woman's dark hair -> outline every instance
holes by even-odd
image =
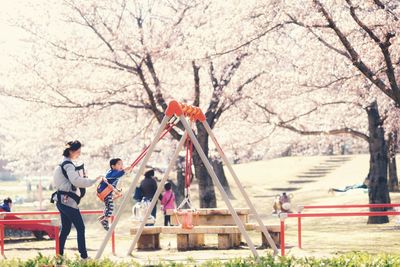
[[[154,177],[155,173],[153,169],[149,170],[144,173],[145,178],[150,178]]]
[[[12,202],[12,201],[10,197],[6,198],[3,200],[4,205],[5,204],[13,203]]]
[[[115,166],[119,161],[123,161],[119,158],[114,158],[110,160],[109,165],[110,163],[110,167],[112,170],[112,166]]]
[[[167,192],[168,191],[172,188],[172,186],[170,182],[166,182],[164,186],[164,188]]]
[[[63,156],[65,157],[69,157],[71,151],[75,151],[81,148],[82,146],[81,142],[80,142],[77,140],[73,141],[71,141],[67,143],[66,142],[65,148],[63,152]]]

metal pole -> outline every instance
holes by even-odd
[[[56,226],[55,229],[55,245],[56,255],[57,257],[60,253],[60,249],[59,236],[59,226]]]
[[[176,161],[180,151],[182,150],[182,148],[187,136],[187,133],[185,132],[180,141],[171,160],[165,173],[161,181],[158,185],[157,190],[154,195],[150,204],[145,213],[143,220],[140,224],[139,228],[128,250],[127,256],[131,254],[143,231],[144,227],[149,216],[156,203],[166,181]]]
[[[302,232],[301,217],[298,217],[298,246],[301,250],[302,246]]]
[[[219,189],[223,199],[231,213],[232,216],[238,227],[240,231],[243,235],[253,254],[259,260],[259,256],[253,243],[246,231],[244,226],[230,202],[228,197],[220,182],[213,169],[207,157],[201,147],[198,141],[188,123],[183,115],[179,117],[184,127],[187,131],[197,151],[209,173],[214,183]]]
[[[165,116],[160,124],[160,126],[155,136],[141,165],[133,181],[125,195],[121,204],[118,209],[113,222],[110,227],[94,259],[99,259],[104,251],[105,247],[111,236],[121,216],[124,209],[128,203],[140,177],[141,176],[152,153],[167,123],[170,118],[169,116]]]
[[[281,244],[281,256],[285,256],[285,224],[284,219],[281,219],[280,223],[281,233],[280,232],[281,238],[280,237]]]
[[[234,171],[233,168],[228,159],[222,150],[214,134],[213,133],[211,128],[207,122],[208,121],[204,121],[203,124],[207,132],[213,141],[224,163],[227,167],[232,176],[236,183],[248,206],[249,206],[251,211],[254,215],[257,221],[261,228],[261,230],[274,252],[275,255],[278,254],[278,249],[275,244],[262,220],[260,216],[256,210],[247,193],[243,187],[238,177]]]

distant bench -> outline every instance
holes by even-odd
[[[241,242],[241,232],[237,226],[229,225],[223,226],[217,225],[219,226],[200,225],[190,229],[184,229],[180,226],[169,226],[165,227],[153,226],[145,226],[137,244],[137,248],[143,250],[151,250],[160,249],[160,234],[177,234],[177,249],[180,251],[195,249],[200,248],[205,246],[204,237],[205,234],[218,234],[218,249],[229,249],[239,247]],[[280,246],[280,225],[268,225],[267,229],[277,246]],[[262,238],[262,245],[265,247],[270,247],[259,227],[254,224],[245,224],[246,231],[254,230],[255,231],[261,232]],[[131,235],[136,235],[138,228],[131,228]]]

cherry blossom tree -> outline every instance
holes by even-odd
[[[302,91],[318,97],[318,106],[331,105],[331,103],[341,104],[345,101],[365,107],[367,112],[368,122],[357,126],[365,129],[368,124],[368,135],[345,125],[342,121],[343,128],[330,126],[331,129],[315,130],[308,122],[306,127],[293,127],[293,122],[316,111],[318,109],[299,104],[305,111],[294,111],[292,117],[280,119],[274,124],[298,133],[310,135],[333,134],[350,134],[368,141],[371,158],[369,174],[370,178],[370,188],[369,193],[370,203],[386,203],[390,202],[387,186],[387,148],[384,129],[394,129],[397,125],[393,119],[398,113],[399,97],[399,89],[397,84],[398,66],[398,42],[395,31],[398,26],[397,6],[391,1],[349,1],[324,1],[314,0],[301,5],[287,0],[285,12],[287,16],[286,20],[291,22],[285,29],[287,34],[296,40],[291,43],[305,52],[295,54],[296,61],[286,57],[285,64],[294,67],[296,72],[303,76],[297,79],[297,85],[311,89]],[[277,112],[264,104],[258,105],[270,115],[287,115],[287,107],[280,107],[283,112]],[[382,223],[387,222],[387,217],[369,217],[369,223]],[[337,113],[348,118],[354,118],[351,114],[334,108]],[[384,115],[379,115],[377,103],[375,99],[379,99],[380,106],[384,108]],[[293,24],[304,31],[303,35],[299,34],[298,29],[293,29]],[[394,153],[392,148],[389,158],[394,158]],[[305,56],[311,58],[313,62],[304,60]],[[281,92],[286,96],[294,93],[288,95],[284,88]],[[341,95],[332,95],[333,91]],[[394,178],[392,184],[398,184]],[[334,79],[327,80],[330,75]],[[289,90],[294,87],[288,85]],[[302,98],[296,100],[301,103]]]
[[[28,18],[18,25],[29,33],[37,52],[29,62],[21,60],[23,65],[28,71],[29,83],[19,82],[16,87],[3,89],[1,94],[60,109],[84,110],[89,114],[97,113],[98,119],[107,122],[114,120],[110,114],[107,119],[100,115],[117,109],[115,117],[127,110],[132,110],[138,124],[142,120],[154,116],[157,122],[161,121],[169,99],[177,99],[203,108],[208,122],[213,129],[222,115],[245,98],[243,94],[265,72],[249,68],[253,55],[246,46],[227,53],[220,53],[253,35],[251,20],[244,21],[252,7],[257,1],[227,5],[214,1],[169,1],[129,2],[124,0],[102,3],[90,1],[84,2],[70,0],[64,2],[61,8],[56,9],[56,14],[48,13],[49,7],[41,7],[50,16],[48,24],[38,25],[33,18]],[[199,183],[200,207],[216,207],[216,201],[213,183],[196,153],[194,159],[195,172]],[[209,154],[208,135],[201,124],[195,124],[197,136],[205,153]],[[170,132],[174,139],[180,139],[180,132],[174,130]],[[41,90],[29,91],[26,89],[33,86]],[[111,148],[103,142],[102,151]],[[226,179],[222,179],[225,188],[229,189]],[[61,28],[65,29],[63,33],[53,31]],[[100,129],[98,137],[103,136]],[[156,124],[150,128],[154,131]],[[56,7],[61,4],[53,3]]]

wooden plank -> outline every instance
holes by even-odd
[[[269,232],[270,235],[277,247],[280,248],[280,232]],[[267,240],[262,232],[261,233],[262,243],[262,247],[266,248],[270,248],[271,247]]]
[[[185,229],[180,226],[167,226],[161,227],[161,233],[166,234],[220,234],[218,233],[225,234],[241,233],[238,227],[236,226],[210,226],[204,225],[202,226],[195,226],[191,229]],[[252,230],[255,228],[255,224],[246,224],[245,226],[246,230]]]
[[[142,250],[153,250],[160,249],[160,247],[159,234],[149,234],[151,235],[142,234],[139,239],[137,245],[137,249]]]
[[[162,227],[152,226],[145,226],[143,230],[142,234],[157,234],[161,233],[162,229]],[[137,233],[138,229],[137,227],[134,227],[130,229],[130,233],[131,235],[135,235]]]
[[[239,247],[241,242],[241,234],[231,234],[232,243],[233,247]]]
[[[265,225],[268,231],[271,232],[279,232],[281,231],[280,226],[281,225],[278,224],[274,225]],[[261,227],[257,224],[256,223],[254,230],[257,231],[261,232]],[[287,225],[285,225],[285,230],[287,229]]]
[[[236,225],[234,221],[232,216],[229,214],[225,214],[223,215],[219,214],[213,215],[205,214],[202,214],[194,216],[193,221],[196,225]],[[171,215],[171,223],[174,225],[179,225],[182,221],[182,216],[177,214],[173,214],[175,215]],[[240,214],[242,215],[238,215],[240,219],[243,223],[248,223],[249,219],[249,216],[244,214]]]
[[[205,234],[189,234],[188,237],[189,247],[192,248],[199,248],[205,246],[204,235]]]
[[[218,234],[218,249],[229,249],[233,247],[232,236],[229,234]]]
[[[217,234],[221,233],[222,234],[227,233],[225,234],[234,233],[240,233],[240,232],[237,226],[195,226],[194,228],[190,229],[183,229],[182,227],[178,226],[172,226],[168,227],[162,227],[162,231],[160,231],[164,234]]]
[[[196,209],[197,212],[199,212],[199,215],[231,215],[228,209],[216,208],[212,208],[214,209]],[[235,210],[238,215],[249,215],[250,213],[250,209],[244,208],[240,208]],[[166,210],[167,215],[173,215],[178,211],[171,209],[167,209],[169,210]]]
[[[220,209],[214,208],[216,209],[204,209],[204,211],[203,212],[208,215],[231,215],[230,211],[227,209]],[[250,214],[250,209],[242,208],[238,208],[240,209],[235,209],[236,213],[239,215],[246,215]]]
[[[177,234],[177,247],[178,251],[184,251],[189,249],[189,235],[187,234]]]

